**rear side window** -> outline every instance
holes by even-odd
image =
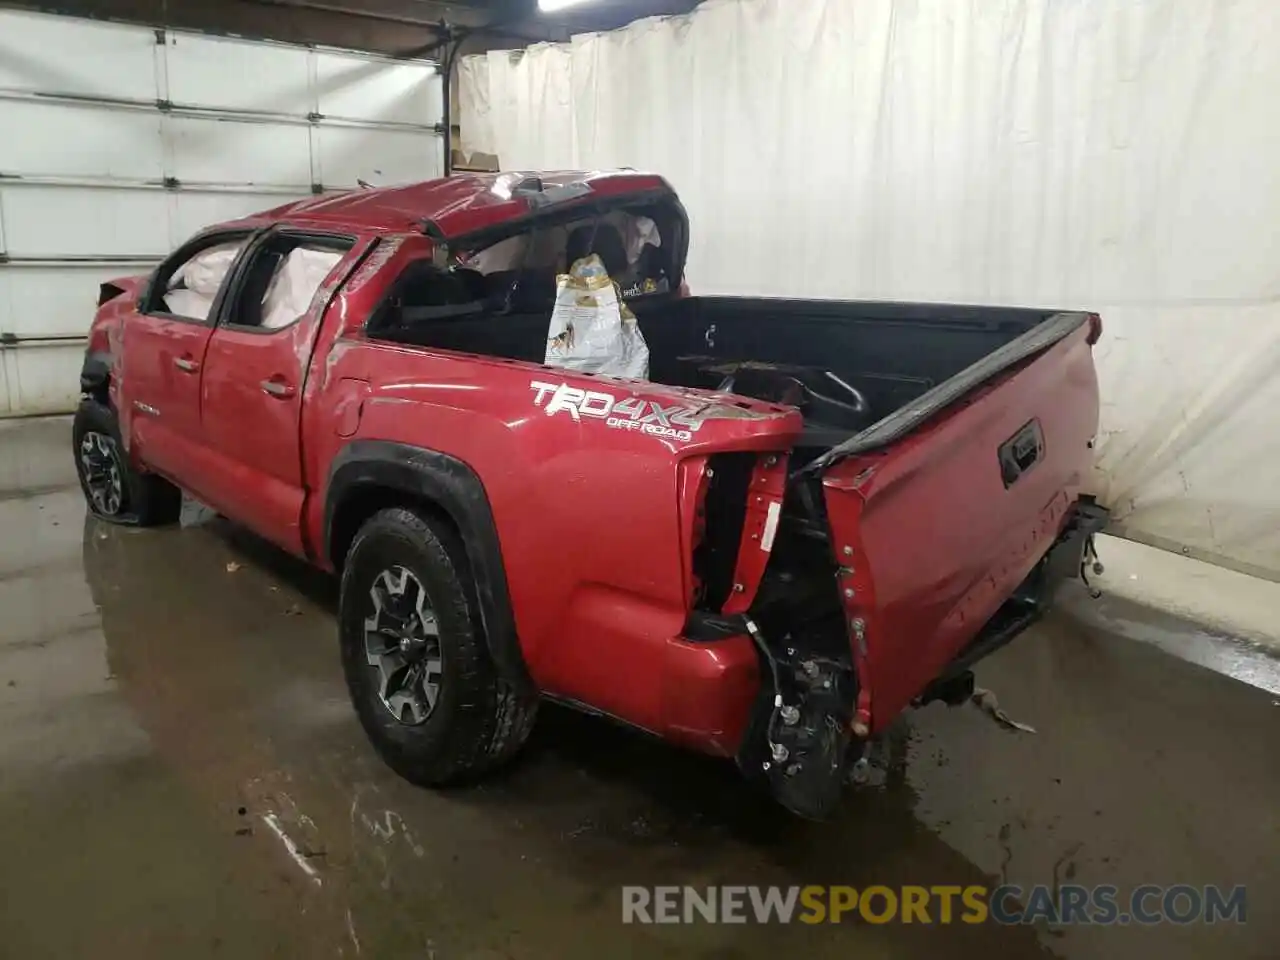
[[[495,324],[508,324],[512,316],[543,314],[549,317],[556,298],[557,278],[583,257],[597,256],[624,299],[671,292],[681,243],[680,218],[667,206],[660,204],[615,209],[602,214],[573,213],[470,249],[454,250],[447,265],[428,259],[408,263],[367,325],[368,332],[376,334],[464,318],[492,318]],[[433,342],[448,338],[451,345],[455,334],[424,331],[418,337]]]
[[[524,310],[508,287],[491,288],[488,277],[473,269],[461,267],[439,268],[431,260],[423,259],[408,263],[392,285],[386,297],[365,325],[369,337],[482,355],[541,362],[546,349],[548,313]]]
[[[383,301],[368,321],[367,328],[372,333],[437,320],[479,315],[485,312],[487,293],[483,276],[474,271],[465,269],[439,269],[428,258],[409,262],[395,280]]]
[[[680,223],[671,210],[661,205],[615,209],[603,214],[566,219],[562,222],[538,225],[533,229],[459,255],[457,267],[484,275],[488,292],[511,290],[531,309],[549,309],[554,300],[556,276],[567,272],[578,260],[595,253],[625,299],[671,291]]]
[[[271,332],[289,327],[308,313],[317,294],[326,280],[353,245],[353,239],[337,237],[307,237],[282,234],[270,237],[254,250],[237,277],[234,299],[225,315],[227,325]]]

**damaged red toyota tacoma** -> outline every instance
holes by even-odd
[[[1081,575],[1106,513],[1085,493],[1100,402],[1091,348],[1102,331],[1094,313],[985,306],[690,296],[684,281],[689,221],[674,191],[660,176],[629,172],[469,176],[313,197],[199,232],[149,275],[103,283],[83,369],[72,442],[89,509],[105,520],[148,526],[177,520],[183,491],[294,555],[340,575],[339,652],[353,705],[376,751],[404,778],[435,786],[475,778],[515,755],[527,738],[541,697],[609,717],[686,747],[729,759],[800,816],[825,816],[871,739],[905,709],[934,700],[962,703],[972,691],[972,665],[1040,617],[1062,577]],[[557,362],[558,348],[592,346],[576,310],[607,302],[636,350],[623,367]],[[616,299],[563,299],[569,266],[594,258]]]

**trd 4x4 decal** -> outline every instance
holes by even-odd
[[[565,411],[575,422],[587,418],[604,420],[606,427],[641,432],[653,436],[690,442],[703,421],[694,409],[678,405],[664,406],[656,401],[632,397],[619,398],[609,393],[572,387],[564,383],[557,384],[532,380],[530,386],[535,392],[534,403],[549,416]]]

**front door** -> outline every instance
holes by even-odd
[[[214,464],[208,481],[210,502],[267,539],[296,554],[305,555],[301,523],[305,495],[300,428],[302,405],[307,376],[325,309],[340,280],[358,258],[363,246],[347,238],[282,231],[268,234],[252,248],[236,272],[221,319],[206,351],[202,384],[202,435]]]
[[[201,376],[207,348],[213,329],[214,312],[233,265],[247,243],[247,231],[201,238],[183,247],[161,266],[139,302],[137,311],[124,321],[119,411],[123,437],[134,461],[165,475],[201,496]]]

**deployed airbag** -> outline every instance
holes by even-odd
[[[172,313],[178,316],[200,320],[207,319],[221,285],[243,246],[243,240],[209,247],[197,254],[177,269],[169,280],[169,287],[164,297],[165,307]]]
[[[307,312],[316,293],[325,279],[344,254],[338,250],[300,246],[292,250],[284,259],[274,275],[263,300],[262,327],[266,329],[280,329],[293,323]]]

